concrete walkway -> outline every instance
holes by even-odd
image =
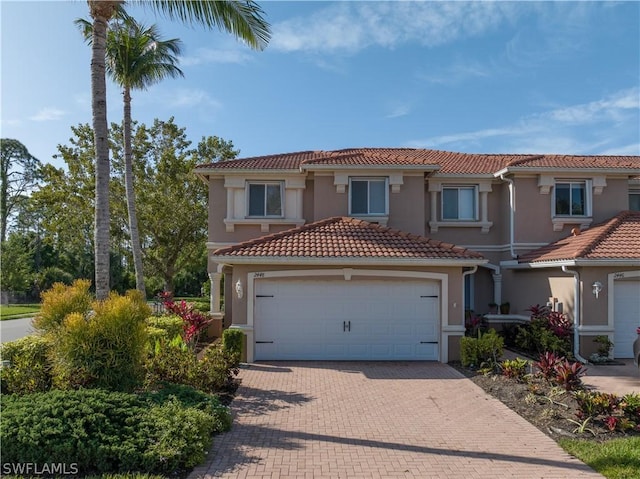
[[[583,382],[588,388],[619,395],[623,395],[631,393],[640,393],[640,369],[635,366],[632,359],[618,359],[617,364],[609,365],[595,365],[591,364],[587,365],[587,374],[582,378]]]
[[[518,478],[602,478],[599,474],[566,453],[551,439],[447,365],[438,363],[378,362],[275,362],[248,365],[241,370],[242,385],[232,406],[236,418],[231,431],[216,437],[207,462],[193,471],[189,478],[201,477],[294,479],[381,478],[485,478],[489,479]]]

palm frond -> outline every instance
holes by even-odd
[[[209,28],[215,27],[228,32],[247,43],[252,49],[261,50],[266,47],[271,37],[270,24],[265,20],[263,10],[254,0],[158,0],[152,1],[132,0],[163,15],[190,25],[199,24]]]

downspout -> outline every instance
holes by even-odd
[[[515,189],[513,180],[505,177],[504,173],[500,175],[500,179],[508,183],[509,193],[510,215],[509,225],[510,235],[510,240],[509,245],[511,257],[515,259],[517,256],[514,251],[515,235],[514,231],[515,229]]]
[[[580,281],[579,272],[567,269],[567,266],[563,265],[561,270],[565,273],[574,275],[574,309],[573,313],[574,319],[574,342],[573,349],[574,357],[583,364],[587,364],[589,362],[579,354],[579,337],[578,330],[580,322],[580,317],[581,311],[580,306],[581,302],[580,287]]]

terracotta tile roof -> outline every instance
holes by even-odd
[[[212,168],[217,169],[278,169],[298,169],[303,162],[318,158],[326,157],[326,152],[316,151],[302,151],[298,152],[245,158],[200,165],[195,169],[208,169]]]
[[[568,155],[539,155],[535,156],[531,156],[510,162],[507,167],[533,168],[584,168],[607,169],[640,169],[640,156],[590,156]]]
[[[640,260],[640,212],[634,211],[623,211],[611,219],[587,229],[576,236],[570,236],[523,255],[519,259],[519,263],[527,263],[581,259],[619,259]]]
[[[480,154],[462,153],[425,149],[403,148],[353,148],[333,151],[306,151],[247,158],[209,164],[199,165],[196,169],[212,169],[217,170],[240,169],[255,170],[286,169],[297,170],[322,166],[424,166],[426,170],[437,170],[437,174],[492,174],[504,168],[567,168],[640,169],[640,156],[587,156],[553,155],[501,154]]]
[[[222,257],[251,257],[330,258],[427,259],[450,260],[483,260],[483,256],[476,252],[445,243],[360,220],[347,217],[333,217],[275,234],[269,235],[232,246],[216,250],[213,256]]]

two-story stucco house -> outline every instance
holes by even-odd
[[[586,356],[594,350],[593,336],[607,334],[615,344],[616,357],[630,357],[640,313],[640,156],[589,156],[470,154],[418,149],[361,148],[336,151],[310,151],[241,159],[198,166],[196,172],[209,184],[209,270],[212,283],[212,311],[247,334],[247,361],[286,359],[341,360],[451,360],[459,358],[459,341],[465,330],[465,311],[489,313],[489,303],[510,303],[510,314],[488,314],[489,320],[498,324],[526,320],[528,306],[548,303],[570,316],[576,327],[575,353]],[[220,284],[224,276],[224,311],[220,311]]]

